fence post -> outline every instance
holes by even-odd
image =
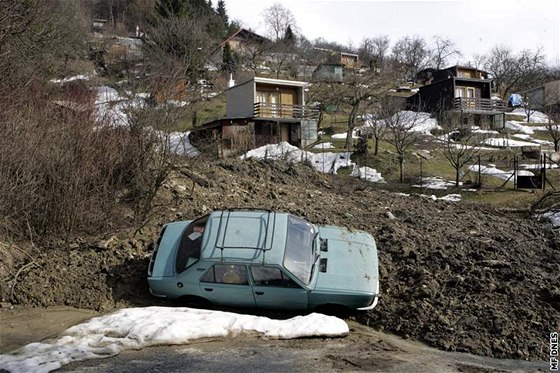
[[[481,173],[481,158],[479,154],[478,157],[478,182],[479,188],[482,188]]]
[[[420,186],[422,189],[423,185],[423,160],[424,159],[420,158]]]
[[[513,189],[517,189],[517,174],[520,172],[517,172],[517,168],[519,167],[519,164],[517,160],[517,155],[514,155],[513,158]]]
[[[547,155],[546,154],[542,154],[541,157],[541,175],[542,189],[545,190],[546,186],[546,184],[545,186],[547,180],[546,175],[546,159]]]

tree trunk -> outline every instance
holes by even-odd
[[[400,178],[400,183],[404,183],[403,165],[404,161],[404,156],[400,155],[399,156],[399,160]]]
[[[378,156],[378,147],[379,139],[378,137],[374,137],[375,140],[374,153],[375,156]]]
[[[459,180],[460,168],[458,167],[455,169],[456,173],[455,181],[455,185],[458,189],[459,185]]]

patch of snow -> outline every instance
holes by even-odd
[[[493,165],[483,166],[482,164],[480,167],[480,173],[486,175],[493,176],[501,179],[506,180],[512,176],[513,172],[513,171],[508,172],[498,169]],[[467,167],[471,171],[475,172],[479,172],[479,166],[477,165],[471,165]]]
[[[453,202],[457,202],[462,200],[462,198],[461,194],[451,194],[441,197],[437,198],[440,200],[448,201]]]
[[[472,126],[471,128],[473,133],[482,134],[499,134],[499,132],[495,130],[484,130],[482,129],[478,126]]]
[[[331,137],[331,139],[345,140],[347,137],[347,133],[345,132],[343,133],[333,134]],[[359,137],[356,133],[356,131],[353,131],[352,134],[352,138],[354,139],[358,139]]]
[[[286,142],[282,142],[278,144],[270,144],[249,151],[240,157],[243,159],[252,158],[261,160],[265,159],[280,160],[284,160],[291,163],[306,162],[313,166],[318,172],[336,174],[338,169],[345,167],[352,167],[352,173],[360,171],[355,171],[357,165],[350,159],[352,152],[327,152],[315,153],[305,151]],[[385,182],[381,176],[376,170],[368,168],[367,172],[361,173],[364,175],[370,175],[370,179],[366,178],[366,180],[374,182]]]
[[[524,140],[526,140],[532,142],[536,144],[547,146],[553,145],[553,142],[552,142],[545,140],[535,139],[530,136],[531,135],[523,134],[515,134],[511,136],[519,139]]]
[[[513,147],[532,146],[539,145],[533,142],[532,142],[503,138],[488,138],[483,141],[483,143],[490,146],[499,147]]]
[[[0,368],[15,373],[25,373],[29,372],[44,373],[52,371],[72,362],[114,356],[125,350],[134,349],[138,350],[147,346],[188,344],[192,340],[203,338],[236,336],[245,333],[256,332],[269,338],[286,339],[319,336],[333,337],[346,335],[350,332],[346,322],[336,317],[314,313],[285,320],[274,320],[264,317],[238,314],[227,312],[175,307],[148,307],[123,309],[108,315],[94,318],[89,321],[67,329],[58,339],[49,342],[31,343],[17,351],[14,355],[1,355]]]
[[[552,225],[553,228],[556,229],[560,228],[560,211],[552,211],[552,210],[536,216],[540,220],[544,220],[549,221]]]
[[[385,182],[384,178],[380,175],[382,174],[376,171],[376,170],[366,166],[367,167],[359,167],[355,166],[352,171],[351,176],[361,178],[359,179],[364,179],[371,182],[380,183],[385,183]]]
[[[547,123],[549,119],[547,115],[539,111],[534,110],[536,111],[531,111],[531,114],[529,120],[530,123]],[[521,108],[517,108],[510,112],[511,113],[506,113],[506,115],[514,115],[518,116],[523,117],[525,122],[527,121],[527,115],[525,109]]]
[[[527,122],[515,121],[516,120],[505,121],[505,128],[506,128],[513,131],[520,132],[531,135],[535,133],[535,131],[539,131],[544,132],[548,129],[544,126],[531,126],[527,125]]]
[[[190,131],[187,132],[173,132],[168,134],[169,138],[169,148],[173,153],[189,157],[197,157],[200,153],[190,142],[189,137]]]
[[[312,147],[315,149],[331,149],[335,148],[332,144],[331,142],[325,142],[323,143],[318,144]]]
[[[430,117],[430,113],[423,112],[401,111],[393,115],[388,121],[395,123],[399,121],[405,126],[410,125],[412,126],[411,131],[426,134],[430,134],[430,131],[441,128],[438,124],[436,119]],[[375,120],[369,118],[365,120],[363,128],[372,127],[375,125],[380,126],[387,126],[387,120]]]
[[[162,104],[162,106],[184,107],[190,103],[186,101],[176,100],[169,100]]]
[[[412,185],[412,187],[421,188],[440,190],[444,190],[448,188],[449,187],[454,187],[456,182],[446,181],[439,177],[427,177],[422,179],[422,185],[416,184],[418,185]],[[462,185],[462,182],[460,182],[460,185]]]
[[[440,200],[453,202],[457,202],[461,201],[462,197],[460,194],[451,194],[441,197],[438,198],[437,196],[433,195],[418,194],[419,196],[424,198],[428,198],[434,201]]]
[[[59,79],[51,79],[50,82],[53,83],[58,83],[62,84],[74,81],[81,80],[89,80],[91,79],[93,75],[91,74],[80,74],[78,75],[72,76],[67,78]]]
[[[113,88],[107,86],[97,87],[97,94],[95,102],[95,118],[98,125],[107,125],[117,127],[130,125],[127,110],[134,109],[140,109],[146,106],[145,98],[150,96],[145,93],[141,93],[135,94],[133,98],[123,97]],[[146,127],[146,131],[153,131],[162,142],[166,142],[170,150],[176,154],[191,157],[198,156],[200,153],[190,142],[188,137],[190,132],[174,132],[167,134]],[[182,106],[182,101],[168,102],[174,105]]]

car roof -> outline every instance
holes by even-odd
[[[224,210],[211,212],[206,223],[204,238],[201,250],[201,259],[221,259],[237,261],[273,264],[282,264],[286,243],[288,220],[288,214],[271,211]]]

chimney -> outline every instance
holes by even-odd
[[[232,73],[229,74],[228,88],[230,88],[234,86],[235,84],[235,80],[233,78]]]

